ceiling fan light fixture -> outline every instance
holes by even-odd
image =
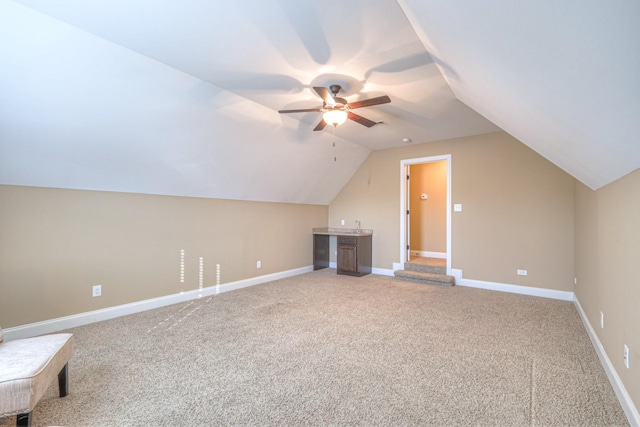
[[[346,121],[348,115],[346,111],[337,109],[335,110],[331,110],[324,112],[323,117],[324,121],[328,124],[332,125],[335,127],[342,124]]]

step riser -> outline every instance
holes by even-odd
[[[417,283],[427,284],[439,286],[452,287],[455,285],[451,283],[436,282],[434,281],[424,280],[420,280],[413,278],[397,276],[396,277],[402,280]]]
[[[423,283],[428,283],[441,285],[446,286],[452,286],[456,283],[454,277],[445,275],[436,275],[428,273],[419,272],[404,270],[399,270],[394,272],[394,275],[399,278]]]

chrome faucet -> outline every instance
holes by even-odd
[[[356,226],[357,226],[356,233],[359,234],[361,233],[361,229],[360,226],[361,228],[360,222],[359,220],[355,220]]]

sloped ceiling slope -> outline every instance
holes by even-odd
[[[552,1],[399,0],[401,6],[453,91],[457,98],[591,188],[597,189],[640,167],[640,2],[631,0],[609,2],[576,0]]]
[[[204,197],[320,204],[329,204],[371,151],[401,145],[404,137],[417,143],[497,131],[497,127],[456,98],[395,0],[325,1],[259,0],[216,2],[208,0],[0,0],[0,183],[9,184]],[[393,102],[357,111],[379,124],[369,129],[353,122],[319,132],[312,131],[320,118],[317,113],[280,115],[278,109],[315,108],[323,103],[311,87],[342,84],[345,98],[351,101],[387,94]]]

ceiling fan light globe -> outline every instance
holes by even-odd
[[[343,110],[331,110],[324,112],[323,117],[324,121],[328,124],[332,125],[335,127],[345,122],[347,118],[347,112]]]

